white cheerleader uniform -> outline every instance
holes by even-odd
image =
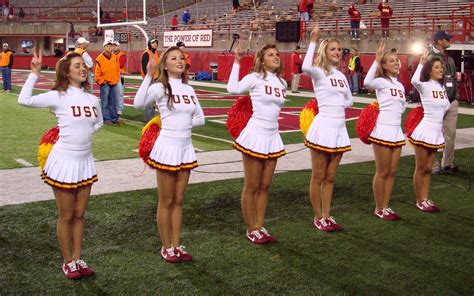
[[[379,106],[379,113],[376,124],[368,139],[370,142],[378,144],[388,147],[400,147],[405,145],[405,138],[401,126],[401,122],[402,114],[404,113],[406,100],[404,86],[394,77],[387,78],[381,77],[375,78],[378,62],[374,61],[365,78],[364,85],[368,87],[376,90],[376,95]]]
[[[282,140],[278,130],[278,119],[281,108],[285,102],[286,94],[286,82],[282,80],[274,73],[266,72],[266,76],[264,79],[263,74],[253,72],[247,75],[239,82],[238,80],[240,68],[240,64],[234,63],[227,87],[228,92],[232,94],[240,94],[249,92],[251,97],[253,113],[247,124],[235,141],[234,148],[247,155],[260,159],[276,159],[286,154]]]
[[[316,42],[311,42],[302,65],[302,70],[312,78],[313,88],[317,99],[319,112],[313,120],[305,138],[305,145],[310,148],[330,153],[343,153],[351,150],[350,142],[345,122],[345,108],[352,106],[353,101],[351,92],[346,77],[333,66],[330,73],[326,74],[323,68],[312,66],[313,58],[316,46]]]
[[[419,64],[413,76],[411,81],[414,87],[419,91],[424,111],[424,115],[421,121],[408,139],[410,143],[432,149],[444,148],[445,144],[442,130],[443,126],[443,119],[445,114],[450,107],[450,103],[445,89],[443,85],[437,81],[431,80],[424,82],[420,82],[420,76],[423,66]]]
[[[146,162],[153,168],[168,171],[177,171],[187,169],[192,169],[198,166],[197,159],[191,139],[191,131],[192,127],[205,125],[204,114],[194,90],[191,86],[183,83],[181,79],[168,78],[172,91],[172,100],[173,104],[171,109],[168,108],[168,95],[166,95],[163,84],[157,83],[150,86],[152,79],[151,75],[146,75],[134,99],[134,108],[143,108],[155,101],[159,109],[162,124],[160,133]]]
[[[59,134],[59,139],[54,145],[47,159],[42,172],[42,177],[43,181],[51,186],[68,189],[72,189],[84,186],[90,185],[98,180],[94,161],[91,150],[93,134],[99,130],[102,126],[103,122],[100,105],[98,98],[80,88],[69,86],[66,92],[51,91],[38,95],[32,96],[34,85],[38,79],[37,75],[30,73],[22,89],[18,98],[18,103],[25,106],[45,108],[51,108],[58,120]]]

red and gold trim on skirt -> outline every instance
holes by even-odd
[[[420,146],[431,149],[435,149],[437,150],[445,147],[445,143],[440,144],[436,145],[424,142],[423,141],[419,141],[415,140],[410,137],[408,137],[408,141],[412,144],[418,146]]]
[[[41,177],[45,183],[51,186],[64,189],[76,189],[80,187],[92,185],[94,183],[98,181],[98,178],[96,174],[92,177],[82,181],[74,183],[66,183],[62,182],[52,179],[46,175],[47,174],[43,171],[41,175]]]
[[[372,137],[369,136],[368,139],[370,142],[374,143],[391,148],[401,147],[405,145],[406,144],[404,140],[403,141],[393,142],[386,141],[382,140]]]
[[[273,159],[278,158],[285,155],[286,153],[285,149],[278,152],[266,154],[259,153],[246,148],[242,146],[235,142],[234,143],[233,145],[235,149],[247,155],[260,159]]]
[[[329,153],[342,153],[346,152],[351,151],[351,147],[350,145],[348,146],[335,148],[327,147],[319,145],[312,143],[305,139],[304,144],[308,147],[312,149],[313,149]]]
[[[156,162],[150,158],[146,158],[146,162],[151,168],[156,169],[175,172],[182,170],[190,170],[194,168],[198,167],[198,165],[197,160],[190,163],[185,163],[178,165],[172,166],[174,165],[169,165]]]

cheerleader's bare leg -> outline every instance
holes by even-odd
[[[257,159],[245,154],[242,154],[243,158],[244,172],[244,185],[243,190],[241,196],[241,205],[243,217],[249,231],[259,229],[256,224],[257,224],[256,218],[257,200],[256,202],[258,192],[261,184],[264,170],[264,161]]]
[[[322,185],[325,179],[326,171],[328,164],[328,158],[326,153],[316,150],[310,148],[312,167],[312,172],[310,184],[310,197],[314,212],[315,217],[319,219],[320,218],[324,217],[322,213]]]
[[[72,252],[72,257],[76,260],[81,258],[81,254],[84,232],[84,227],[85,223],[84,214],[88,204],[90,197],[91,190],[91,186],[84,186],[76,189],[74,209],[74,212],[72,228],[72,239],[73,243]]]
[[[73,242],[73,227],[75,204],[75,196],[74,191],[70,190],[53,187],[53,192],[55,197],[58,210],[57,231],[57,236],[60,248],[62,254],[64,259],[64,263],[67,263],[73,260],[72,248]]]
[[[165,249],[170,248],[172,243],[171,239],[172,235],[171,230],[171,218],[172,208],[174,204],[176,190],[176,186],[178,177],[177,173],[156,170],[157,174],[158,194],[159,200],[157,210],[157,224],[160,237],[162,244]]]
[[[385,208],[389,207],[389,204],[393,190],[394,183],[395,177],[397,171],[400,158],[401,154],[401,147],[400,147],[389,149],[391,150],[390,161],[390,167],[387,178],[384,190],[383,205],[384,209]]]
[[[342,158],[342,153],[337,153],[335,154],[330,154],[325,176],[322,186],[322,215],[325,217],[330,217],[331,201],[332,201],[334,185],[337,169]]]
[[[420,146],[415,146],[415,157],[416,161],[415,170],[413,176],[413,181],[415,192],[417,202],[421,202],[429,198],[429,192],[431,177],[431,172],[435,156],[435,150],[431,150]]]
[[[264,226],[264,222],[268,200],[269,190],[277,163],[277,159],[269,159],[264,162],[262,175],[260,184],[256,196],[256,214],[255,225],[256,229],[260,229]]]
[[[174,247],[180,247],[180,235],[182,223],[182,219],[184,195],[187,188],[190,176],[190,170],[183,170],[178,172],[175,190],[175,195],[173,205],[171,208],[171,242]]]
[[[376,207],[378,211],[388,207],[389,202],[393,189],[394,179],[401,153],[401,148],[392,148],[372,143],[375,157],[376,168],[376,172],[373,179],[373,190]]]

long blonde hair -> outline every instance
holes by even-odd
[[[265,52],[269,49],[274,49],[279,53],[278,49],[277,49],[276,45],[272,44],[266,44],[256,53],[254,59],[251,72],[255,72],[260,74],[263,75],[263,79],[267,78],[266,77],[266,71],[263,64],[263,59]],[[280,59],[280,66],[276,69],[275,73],[280,80],[282,79],[283,73],[283,67]]]
[[[329,61],[327,57],[326,51],[328,44],[332,42],[337,42],[341,47],[341,43],[339,39],[333,37],[329,37],[329,38],[324,39],[321,43],[317,51],[317,56],[313,66],[321,67],[328,76],[331,72],[331,69],[333,66]]]
[[[163,84],[165,93],[168,97],[167,104],[168,109],[172,110],[173,106],[173,102],[172,97],[173,95],[171,86],[169,82],[169,78],[168,71],[165,69],[166,65],[166,61],[171,51],[180,51],[184,56],[184,52],[176,46],[171,46],[165,51],[161,54],[160,59],[158,65],[158,76],[155,81],[159,82]],[[181,76],[182,82],[187,84],[188,79],[187,70],[185,70]]]

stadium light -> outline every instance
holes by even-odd
[[[415,42],[411,47],[411,52],[414,54],[422,54],[424,47],[424,45],[423,44],[419,42]]]

